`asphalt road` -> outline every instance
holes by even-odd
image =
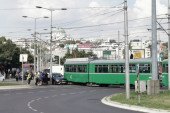
[[[33,89],[16,90],[2,91],[0,93],[0,113],[139,113],[135,111],[133,111],[125,110],[108,106],[101,103],[101,99],[105,96],[110,95],[116,93],[124,92],[126,90],[121,88],[95,87],[80,86],[74,85],[63,85],[65,86],[60,85],[56,85],[54,86],[46,86],[42,88],[41,86],[36,86],[39,88]]]

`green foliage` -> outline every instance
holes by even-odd
[[[60,44],[58,45],[62,48],[64,48],[64,44]]]
[[[167,59],[168,59],[168,50],[164,51],[166,52],[160,52],[164,55],[163,56],[162,60]]]
[[[162,45],[167,47],[168,49],[168,42],[164,43]]]
[[[121,102],[119,103],[134,105],[145,107],[152,108],[161,109],[170,110],[170,101],[169,94],[170,96],[170,91],[161,91],[160,94],[156,95],[152,96],[154,95],[150,95],[150,96],[145,93],[141,93],[141,95],[140,100],[141,98],[140,104],[138,104],[138,94],[135,92],[131,92],[131,97],[130,99],[126,99],[126,94],[124,93],[116,95],[113,95],[111,98],[112,101]]]
[[[59,64],[59,56],[54,56],[54,61],[52,61],[56,63],[54,64]]]
[[[94,55],[93,52],[92,52],[85,53],[85,51],[78,51],[78,49],[76,49],[75,51],[74,49],[75,55],[76,53],[77,58],[82,58],[92,56]],[[61,64],[63,65],[66,59],[69,58],[74,58],[74,55],[69,53],[71,52],[70,51],[69,48],[66,54],[62,59],[61,57]]]
[[[28,54],[28,62],[32,63],[33,61],[33,57],[27,50],[23,49],[22,48],[20,52],[20,48],[17,47],[12,41],[8,39],[7,41],[5,38],[6,37],[0,37],[0,65],[2,65],[6,68],[9,69],[13,68],[17,68],[20,67],[21,63],[19,62],[19,58],[20,54]]]

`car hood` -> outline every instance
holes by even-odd
[[[55,79],[60,80],[64,79],[64,77],[54,77]]]

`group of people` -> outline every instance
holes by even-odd
[[[35,84],[36,85],[42,85],[43,83],[48,84],[48,76],[47,72],[37,72],[34,74]]]
[[[34,79],[35,83],[35,85],[42,85],[43,83],[48,84],[48,76],[47,72],[40,72],[40,71],[33,74],[31,71],[27,71],[24,75],[24,77],[26,80],[27,84],[30,84],[32,82],[30,81]],[[17,71],[15,77],[18,84],[19,77],[19,73]]]

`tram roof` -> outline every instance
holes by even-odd
[[[78,58],[79,59],[75,58],[77,59],[66,59],[65,65],[66,64],[86,64],[90,62],[91,63],[125,63],[125,62],[124,58],[123,60],[94,60],[90,59],[86,58],[88,59],[84,59]],[[131,59],[130,58],[129,63],[150,63],[153,61],[149,58],[150,59],[146,58],[148,59]]]
[[[125,63],[125,59],[121,60],[96,60],[90,62],[92,63]],[[148,59],[129,59],[129,63],[151,63],[152,61],[150,58]]]
[[[71,59],[66,59],[65,65],[66,64],[85,64],[90,63],[88,62],[92,60],[88,58],[69,58]]]
[[[168,59],[164,59],[166,60],[163,60],[163,62],[168,62]]]

